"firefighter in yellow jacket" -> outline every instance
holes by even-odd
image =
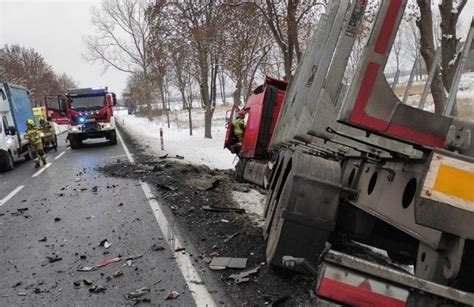
[[[55,139],[54,131],[50,123],[42,118],[40,118],[39,123],[39,130],[43,133],[42,140],[44,149],[50,148],[54,148],[57,153],[57,145]]]
[[[27,129],[25,132],[25,139],[29,140],[29,145],[30,153],[32,158],[35,163],[35,168],[40,168],[40,158],[44,165],[46,165],[46,157],[43,148],[41,137],[41,130],[36,127],[34,122],[32,119],[28,119],[26,123],[27,125]]]

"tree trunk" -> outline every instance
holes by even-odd
[[[213,112],[210,107],[211,106],[207,106],[205,110],[205,133],[204,137],[207,138],[212,138],[212,130],[211,132],[212,122]]]
[[[435,55],[434,39],[433,34],[433,24],[431,6],[431,1],[417,0],[418,5],[420,9],[420,20],[416,22],[420,32],[420,52],[425,62],[426,67],[430,67],[433,63]],[[446,101],[443,82],[440,69],[436,67],[436,69],[433,81],[431,85],[431,92],[433,97],[435,108],[435,113],[440,114],[443,112]]]
[[[189,129],[189,133],[191,137],[193,135],[192,120],[192,109],[190,105],[188,107],[188,113]]]

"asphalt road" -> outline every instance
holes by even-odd
[[[125,298],[125,294],[144,287],[151,290],[139,299],[148,299],[153,306],[182,306],[227,304],[223,295],[210,290],[210,284],[203,285],[197,274],[200,270],[194,267],[185,252],[173,250],[181,243],[176,237],[169,247],[170,234],[161,232],[168,227],[166,218],[160,217],[158,205],[150,194],[146,195],[147,187],[135,180],[111,178],[95,171],[95,167],[121,159],[127,159],[126,153],[120,143],[116,146],[92,143],[79,150],[69,150],[62,139],[57,153],[48,152],[49,167],[35,170],[31,161],[18,162],[12,172],[0,173],[0,306],[121,306],[135,303]],[[97,266],[103,259],[110,259],[121,256],[123,260],[89,272],[77,272],[78,266]],[[165,300],[170,291],[176,291],[180,294],[175,300]],[[92,293],[93,286],[101,286],[107,288],[103,293]],[[142,255],[128,266],[124,257]],[[108,249],[98,244],[105,239],[112,244]],[[150,248],[155,244],[163,246],[164,250],[154,251]],[[112,277],[117,270],[123,272],[122,276]],[[54,263],[47,259],[62,258]],[[83,280],[90,281],[93,285],[86,285]]]

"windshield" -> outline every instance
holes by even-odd
[[[73,109],[96,109],[101,108],[104,106],[104,102],[105,102],[104,96],[82,96],[78,97],[69,97],[71,98],[70,103],[70,108]]]

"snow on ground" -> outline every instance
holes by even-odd
[[[233,169],[236,162],[235,156],[223,147],[226,130],[225,125],[225,108],[220,108],[215,111],[213,122],[212,133],[213,139],[208,139],[204,138],[203,120],[204,113],[200,110],[193,111],[193,135],[190,136],[186,120],[183,123],[183,118],[187,117],[187,112],[173,112],[170,116],[171,127],[168,129],[165,117],[156,118],[152,121],[142,117],[138,117],[134,115],[123,115],[117,116],[117,122],[141,143],[148,146],[148,154],[161,156],[167,153],[171,158],[177,155],[184,156],[184,161],[196,164],[204,164],[211,168],[224,169]],[[160,139],[160,128],[163,128],[164,142],[164,151],[161,150]]]
[[[168,128],[165,117],[155,119],[151,122],[147,118],[139,117],[133,115],[123,114],[116,116],[116,121],[139,142],[143,145],[148,145],[147,154],[154,156],[160,156],[167,154],[171,157],[178,155],[183,156],[185,161],[195,164],[204,164],[211,168],[224,169],[233,169],[237,161],[234,155],[227,150],[223,148],[224,140],[226,132],[225,123],[225,119],[226,107],[218,107],[215,112],[213,119],[212,133],[213,139],[204,139],[203,120],[204,115],[203,111],[199,109],[193,110],[193,136],[189,136],[188,119],[188,115],[186,111],[175,111],[170,114],[170,128]],[[260,226],[263,226],[263,215],[265,199],[265,195],[254,189],[250,189],[247,193],[234,191],[231,196],[241,208],[245,209],[250,219]],[[163,129],[164,139],[164,151],[161,150],[159,131],[161,127]]]

